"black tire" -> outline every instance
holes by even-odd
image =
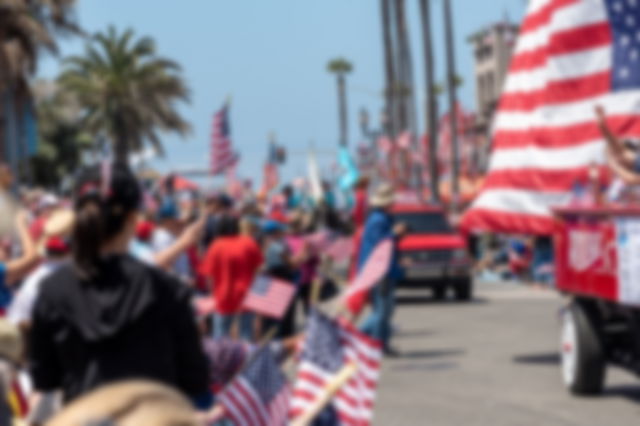
[[[573,301],[564,313],[567,317],[563,317],[563,330],[561,342],[563,377],[566,386],[573,395],[596,395],[602,392],[605,380],[606,368],[606,360],[601,338],[595,326],[597,320],[594,313],[579,302]],[[567,321],[573,321],[575,344],[574,352],[570,353],[571,349],[566,347],[569,331]]]
[[[444,285],[438,285],[433,287],[433,296],[435,300],[441,301],[446,299],[447,293],[447,287]]]
[[[473,296],[473,285],[471,279],[466,279],[456,283],[454,289],[455,296],[456,300],[461,301],[470,301]]]

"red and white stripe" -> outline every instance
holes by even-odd
[[[462,224],[466,229],[547,234],[554,230],[550,208],[567,203],[570,190],[575,181],[584,177],[590,165],[605,163],[604,141],[596,121],[594,106],[600,104],[607,110],[609,126],[618,134],[625,137],[640,137],[640,92],[635,90],[611,93],[612,53],[612,35],[605,3],[601,0],[532,0],[519,36],[494,123],[493,152],[488,174],[483,191],[463,219]]]
[[[388,272],[392,260],[394,249],[392,239],[385,239],[375,247],[373,251],[369,256],[366,262],[358,274],[349,286],[343,296],[343,304],[353,313],[358,313],[362,308],[363,295],[367,293],[374,287],[380,283]]]
[[[363,334],[345,321],[340,321],[342,342],[345,358],[345,364],[354,363],[358,366],[356,373],[340,390],[333,399],[333,405],[342,425],[357,426],[366,426],[372,423],[376,390],[379,377],[382,359],[382,353],[380,343]],[[335,373],[324,370],[313,363],[303,360],[299,366],[290,409],[290,416],[294,418],[305,413],[324,392],[325,387],[335,378]]]
[[[269,280],[270,282],[268,291],[264,294],[260,294],[252,289],[248,292],[243,304],[243,309],[247,310],[272,318],[279,319],[283,317],[292,301],[296,291],[296,287],[293,283],[261,276],[256,280]]]
[[[263,188],[267,193],[275,189],[279,185],[279,180],[278,165],[274,163],[268,162],[270,163],[265,164],[264,169]]]
[[[289,407],[289,403],[291,395],[291,390],[289,386],[285,386],[271,402],[266,407],[259,396],[248,381],[241,376],[230,384],[220,396],[221,402],[231,418],[237,426],[280,426],[285,425],[288,418]]]

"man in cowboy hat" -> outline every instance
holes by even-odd
[[[395,223],[391,211],[395,198],[394,187],[387,183],[383,183],[376,190],[369,202],[370,212],[367,218],[361,239],[361,243],[358,261],[358,270],[362,269],[375,248],[383,241],[387,239],[396,239],[406,232],[406,225]],[[398,355],[390,346],[391,330],[391,321],[395,302],[394,297],[396,284],[401,276],[401,271],[395,251],[388,273],[383,281],[371,290],[370,299],[373,310],[362,326],[363,332],[381,341],[386,355],[391,356]]]

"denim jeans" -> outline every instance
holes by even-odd
[[[254,336],[253,329],[254,317],[253,313],[249,312],[242,312],[244,313],[226,315],[222,314],[214,314],[212,321],[213,321],[213,338],[219,338],[228,337],[234,322],[239,321],[239,328],[238,330],[240,339],[248,341],[254,341]]]
[[[392,330],[391,321],[395,306],[395,297],[396,281],[391,279],[387,279],[372,289],[370,293],[370,299],[372,306],[372,311],[361,326],[361,331],[370,336],[381,341],[385,349],[389,349]]]

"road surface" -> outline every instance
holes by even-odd
[[[375,425],[385,426],[402,425],[526,426],[553,425],[636,425],[640,420],[640,379],[617,368],[609,368],[605,395],[595,398],[578,398],[568,395],[561,382],[558,352],[558,312],[563,300],[553,292],[531,289],[514,284],[478,284],[475,302],[467,304],[433,302],[426,291],[407,291],[400,294],[395,320],[397,330],[394,342],[403,354],[400,358],[385,360],[377,400]]]

